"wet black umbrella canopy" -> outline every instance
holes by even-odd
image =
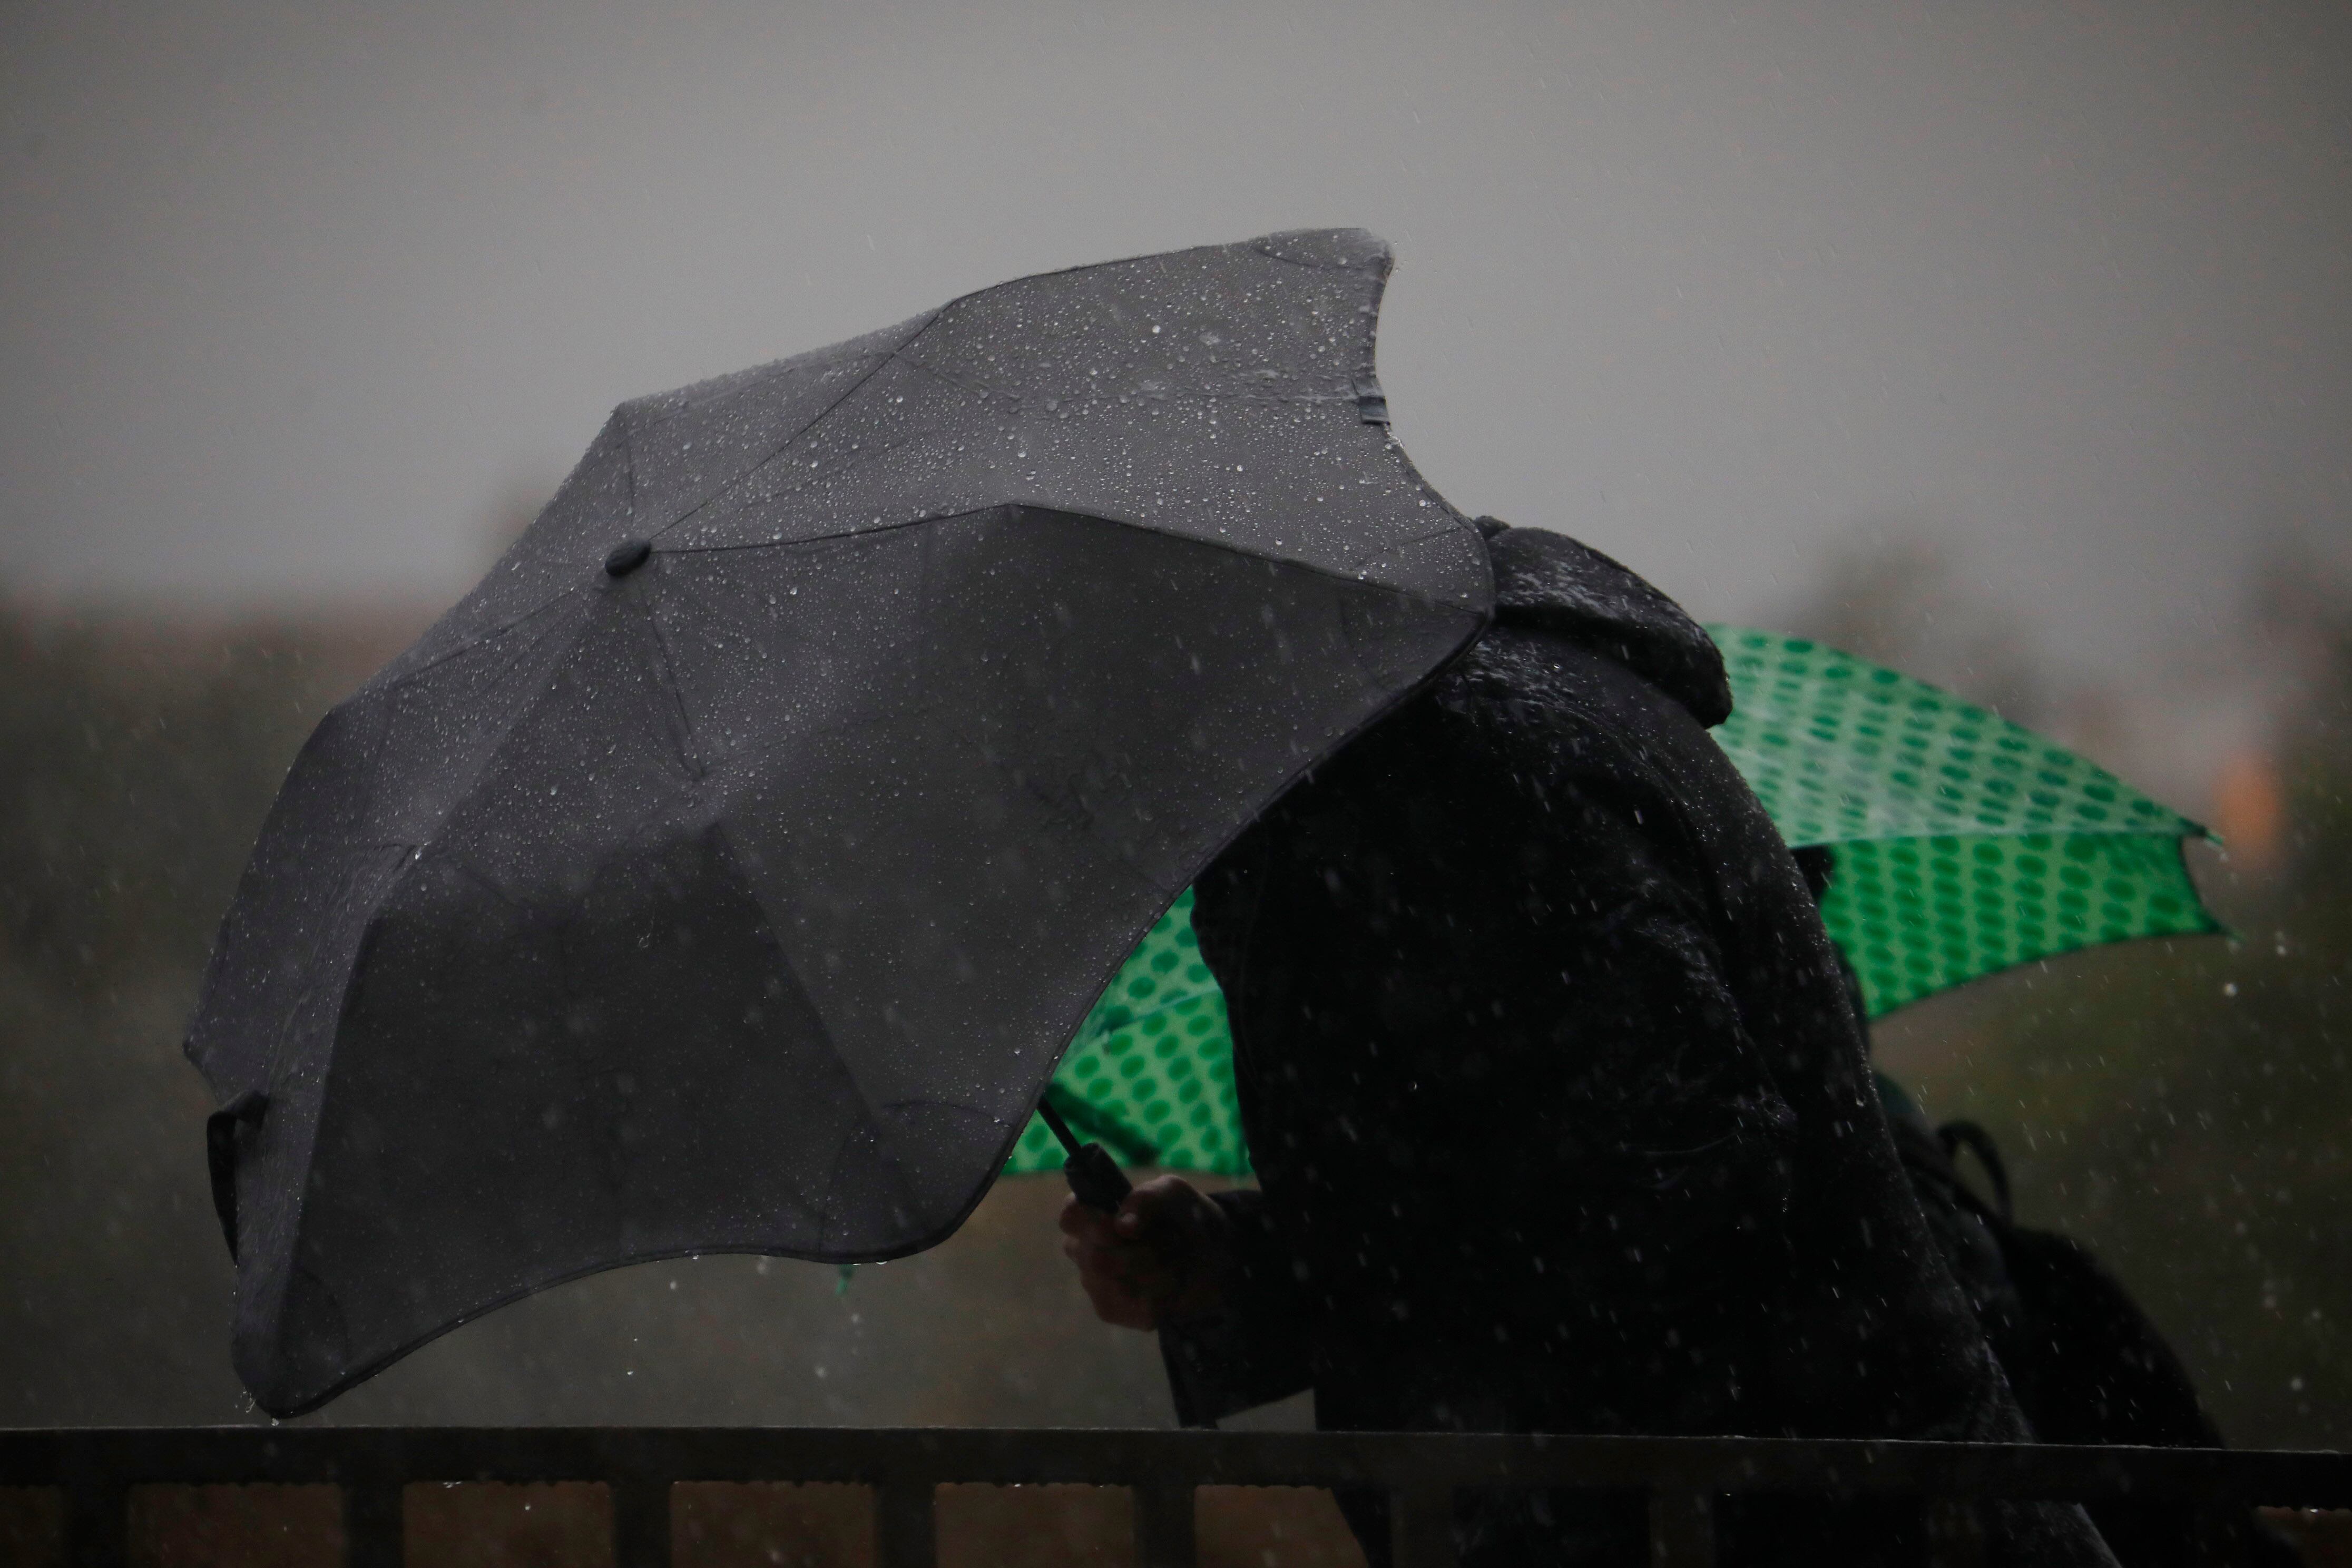
[[[544,513],[467,600],[321,723],[285,783],[224,925],[187,1046],[224,1109],[210,1126],[215,1193],[238,1262],[235,1363],[261,1405],[280,1415],[311,1407],[458,1321],[553,1282],[632,1261],[722,1249],[846,1261],[901,1256],[943,1240],[986,1192],[1073,1030],[1129,949],[1213,853],[1294,777],[1412,689],[1484,625],[1493,591],[1480,535],[1423,481],[1389,435],[1371,350],[1389,251],[1367,233],[1292,233],[1018,279],[872,336],[619,408]]]

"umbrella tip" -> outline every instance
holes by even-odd
[[[614,578],[625,577],[643,565],[652,553],[651,541],[638,539],[626,541],[615,546],[607,555],[604,562],[604,572]]]

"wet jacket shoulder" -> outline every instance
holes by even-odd
[[[1604,554],[1566,536],[1538,531],[1505,528],[1489,521],[1483,522],[1496,587],[1496,626],[1546,633],[1560,642],[1605,658],[1675,700],[1698,726],[1710,729],[1730,716],[1733,700],[1720,652],[1705,632],[1680,606],[1644,580]]]

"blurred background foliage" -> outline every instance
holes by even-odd
[[[2122,1276],[2182,1351],[2232,1441],[2259,1447],[2351,1445],[2352,1071],[2346,1063],[2352,963],[2352,599],[2293,562],[2277,571],[2237,629],[2183,637],[2184,663],[2137,695],[2064,691],[2036,666],[2030,643],[1927,547],[1906,542],[1837,559],[1780,623],[1949,686],[2076,745],[2191,812],[2214,812],[2231,852],[2193,851],[2200,879],[2239,939],[2140,944],[2032,967],[1913,1008],[1881,1024],[1879,1057],[1940,1119],[1965,1115],[1991,1129],[2010,1159],[2023,1219],[2077,1235]],[[224,623],[0,606],[0,1424],[198,1422],[254,1418],[226,1364],[229,1268],[209,1205],[201,1155],[205,1092],[177,1045],[215,922],[280,774],[320,712],[423,626],[422,612],[374,608]],[[323,1421],[768,1421],[1164,1424],[1170,1416],[1151,1342],[1093,1322],[1058,1257],[1056,1182],[1008,1180],[947,1247],[841,1282],[830,1268],[730,1257],[615,1271],[507,1309],[442,1339],[328,1409]]]

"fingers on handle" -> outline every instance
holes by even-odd
[[[1119,1238],[1112,1217],[1085,1204],[1073,1195],[1064,1205],[1059,1217],[1059,1226],[1066,1236],[1096,1246],[1110,1246]]]
[[[1133,1188],[1123,1201],[1117,1219],[1121,1235],[1133,1236],[1158,1226],[1165,1218],[1176,1218],[1189,1206],[1201,1201],[1198,1192],[1180,1177],[1165,1173]]]

